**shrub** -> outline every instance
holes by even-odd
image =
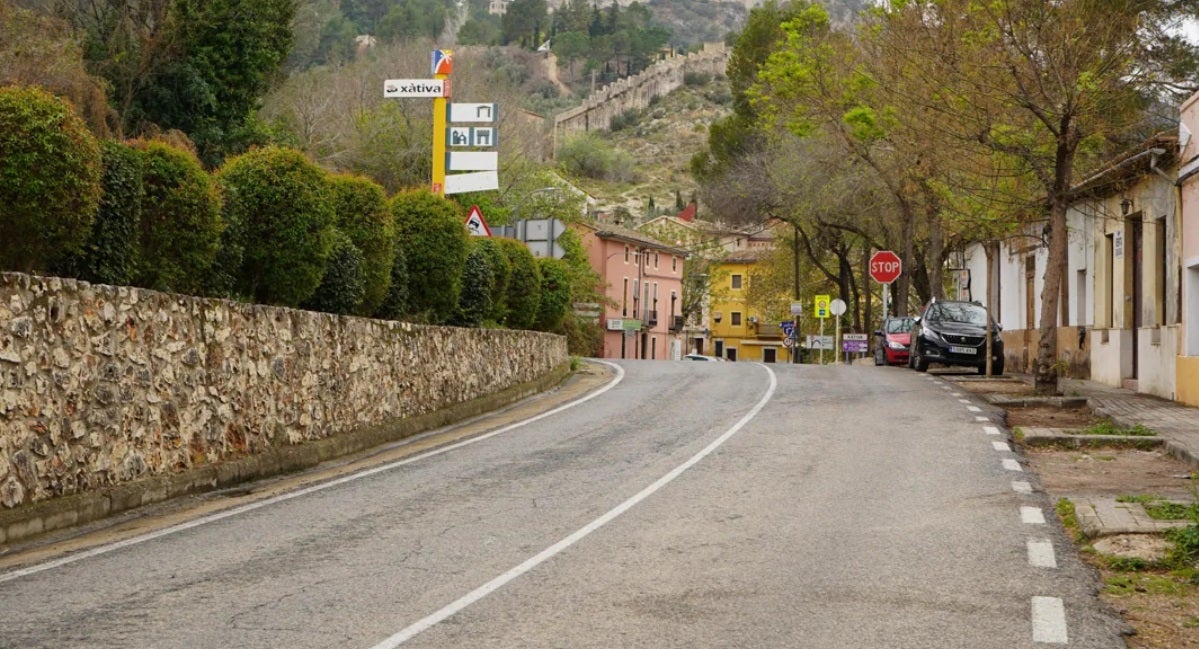
[[[261,303],[297,306],[314,294],[322,279],[333,244],[335,215],[326,174],[299,151],[277,147],[266,147],[231,159],[218,171],[218,178],[225,193],[225,215],[234,231],[232,242],[243,249],[243,259],[237,277],[237,291]]]
[[[504,324],[512,329],[531,329],[537,318],[541,287],[541,274],[536,259],[523,243],[514,239],[502,238],[497,240],[511,267],[511,274],[505,299],[506,309]]]
[[[503,322],[507,308],[507,292],[512,273],[512,266],[502,249],[497,239],[486,237],[473,237],[472,242],[472,247],[477,248],[485,257],[492,273],[491,296],[491,308],[484,319],[497,324]]]
[[[395,252],[395,235],[393,219],[387,208],[386,197],[381,186],[364,177],[345,175],[331,177],[332,198],[339,230],[347,235],[362,255],[363,293],[361,303],[355,312],[361,315],[372,315],[377,311],[387,295],[390,284]]]
[[[116,285],[127,285],[133,283],[137,261],[137,244],[144,191],[143,176],[139,152],[119,142],[106,140],[100,143],[103,171],[101,180],[102,194],[98,209],[87,239],[80,250],[65,255],[56,265],[60,273],[96,283]]]
[[[482,247],[473,246],[466,259],[463,272],[462,287],[457,312],[452,322],[458,326],[479,327],[492,310],[493,299],[492,290],[494,283],[494,272],[491,267],[487,256]]]
[[[409,282],[405,256],[402,248],[395,247],[393,263],[390,273],[390,280],[388,290],[383,301],[373,315],[378,318],[393,320],[401,319],[407,312]]]
[[[565,261],[551,258],[538,258],[537,262],[541,273],[541,294],[534,328],[540,331],[555,332],[559,330],[571,307],[570,269]]]
[[[208,273],[216,256],[224,223],[220,213],[220,197],[212,177],[206,173],[193,153],[160,141],[135,141],[130,144],[140,153],[144,189],[138,239],[138,264],[135,280],[137,285],[152,289],[185,293],[199,292],[205,285]]]
[[[48,269],[64,252],[79,249],[87,238],[101,196],[101,154],[96,140],[68,103],[39,89],[11,87],[0,88],[0,265],[9,269],[23,271]]]
[[[420,279],[409,283],[405,315],[413,321],[437,324],[445,322],[456,312],[461,288],[462,273],[467,253],[467,234],[461,210],[456,204],[426,190],[416,190],[398,194],[390,200],[389,209],[394,219],[397,249],[403,249],[408,277]]]
[[[346,234],[335,230],[333,244],[321,282],[312,296],[301,305],[306,309],[344,315],[356,313],[362,301],[365,290],[365,257]]]

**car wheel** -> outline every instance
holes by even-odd
[[[916,371],[921,372],[926,372],[928,368],[929,364],[928,360],[921,355],[917,356],[913,353],[913,366]]]

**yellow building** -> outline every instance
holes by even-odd
[[[710,294],[709,327],[713,355],[733,361],[791,362],[790,352],[784,345],[782,330],[778,322],[766,322],[761,312],[752,306],[748,298],[750,282],[754,266],[771,252],[767,249],[748,249],[731,253],[722,260],[713,263],[710,272]]]

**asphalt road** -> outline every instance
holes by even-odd
[[[1124,647],[1119,620],[1093,597],[1098,584],[1062,536],[1047,500],[1007,447],[995,412],[937,379],[900,368],[623,361],[603,392],[548,416],[436,452],[411,456],[248,507],[0,575],[0,647],[558,648],[685,647],[856,649],[921,648]]]

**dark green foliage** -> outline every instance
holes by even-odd
[[[401,319],[407,312],[409,281],[405,256],[402,248],[396,247],[390,275],[390,281],[387,293],[383,301],[373,315],[378,318],[393,320]]]
[[[462,286],[457,313],[451,323],[459,326],[476,327],[481,325],[493,308],[492,288],[494,284],[494,274],[487,255],[481,247],[474,246],[466,258],[463,274]]]
[[[208,273],[216,256],[224,224],[220,211],[220,197],[212,177],[205,171],[192,153],[163,142],[153,141],[138,141],[131,144],[140,153],[144,190],[138,239],[139,255],[135,284],[146,288],[183,293],[198,293],[206,285]]]
[[[364,293],[357,314],[367,316],[374,314],[379,308],[387,294],[390,285],[395,251],[395,233],[392,215],[387,208],[387,200],[382,187],[365,177],[338,175],[330,179],[332,198],[337,217],[337,228],[348,235],[363,257],[363,268]]]
[[[310,297],[320,284],[333,243],[335,212],[326,174],[298,151],[268,146],[229,160],[218,172],[218,179],[225,193],[225,213],[233,230],[230,242],[242,248],[244,256],[237,277],[236,291],[261,303],[296,307]]]
[[[73,253],[69,253],[56,265],[63,274],[96,283],[115,285],[127,285],[133,282],[136,270],[139,230],[144,190],[141,157],[137,151],[119,142],[106,140],[100,143],[103,163],[102,196],[90,233],[82,248]]]
[[[1170,564],[1179,568],[1194,566],[1199,559],[1199,522],[1185,527],[1173,529],[1166,532],[1166,538],[1174,544],[1169,557]]]
[[[456,311],[461,290],[462,271],[467,254],[467,234],[461,210],[456,204],[426,190],[416,190],[398,194],[391,199],[389,206],[395,224],[397,248],[403,249],[410,281],[405,316],[413,321],[434,324],[446,322]]]
[[[512,269],[505,300],[506,308],[504,324],[513,329],[531,329],[536,320],[541,296],[541,273],[536,259],[523,243],[514,239],[500,238],[496,240],[507,258]]]
[[[512,273],[512,266],[497,240],[489,237],[474,237],[472,241],[472,247],[480,251],[485,257],[492,272],[492,283],[490,289],[492,300],[492,307],[484,320],[499,324],[504,321],[507,309],[507,292]]]
[[[0,88],[0,267],[20,271],[45,270],[65,251],[78,250],[88,235],[101,196],[101,155],[99,146],[85,124],[66,102],[38,89],[9,86]]]
[[[447,6],[445,0],[400,0],[391,5],[385,16],[379,21],[376,34],[385,41],[393,41],[408,40],[421,37],[437,39],[445,28],[447,17]]]
[[[542,278],[541,285],[541,294],[534,328],[540,331],[558,332],[571,307],[571,271],[566,261],[550,258],[537,259]]]
[[[318,311],[343,315],[353,314],[358,310],[365,292],[365,279],[364,275],[365,257],[348,236],[340,231],[335,231],[332,249],[330,253],[323,278],[315,293],[302,304],[303,308]]]

